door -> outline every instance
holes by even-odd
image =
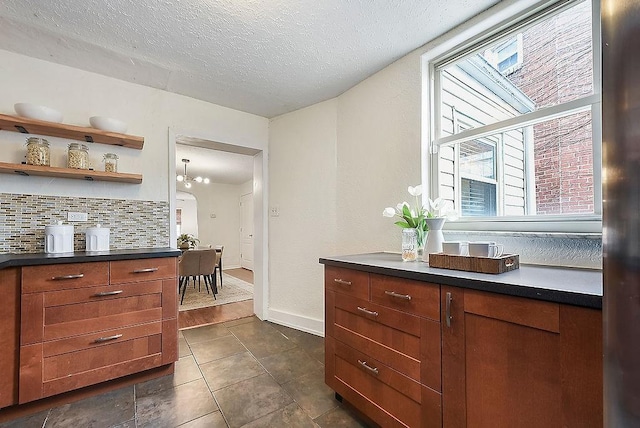
[[[442,307],[442,340],[443,426],[448,428],[465,427],[496,428],[505,427],[602,427],[602,356],[601,313],[597,310],[443,286],[441,291]]]
[[[254,254],[253,233],[254,228],[253,221],[253,194],[249,193],[241,196],[241,245],[241,267],[249,270],[253,270],[253,252]]]

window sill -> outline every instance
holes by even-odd
[[[535,231],[531,232],[525,231],[486,231],[472,230],[450,229],[446,229],[442,231],[445,235],[450,234],[462,234],[474,236],[489,236],[504,237],[527,238],[561,239],[579,239],[602,240],[602,232],[539,232]]]

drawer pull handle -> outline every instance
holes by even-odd
[[[352,284],[352,282],[341,279],[336,278],[335,280],[334,278],[334,282],[342,285],[351,286]]]
[[[452,296],[451,292],[447,292],[446,294],[445,305],[445,319],[446,325],[447,327],[451,327],[451,321],[452,317],[451,312],[451,308]]]
[[[80,273],[82,274],[77,274],[67,275],[52,277],[52,280],[63,280],[76,279],[83,278],[84,276],[84,274]]]
[[[410,295],[397,293],[394,291],[385,291],[385,294],[393,297],[409,301],[412,299]]]
[[[117,334],[111,336],[101,337],[94,340],[94,343],[101,343],[118,339],[122,337],[124,335],[122,334]]]
[[[115,291],[111,291],[99,292],[95,294],[94,293],[94,297],[99,297],[110,296],[119,294],[123,292],[123,290],[117,290]]]
[[[375,316],[377,317],[379,314],[379,313],[375,311],[371,311],[365,308],[361,307],[357,307],[358,310],[368,315]]]
[[[134,270],[133,273],[135,274],[142,273],[146,273],[155,272],[159,270],[158,266],[154,268],[149,268]]]
[[[366,369],[370,372],[376,375],[380,374],[379,373],[379,371],[377,367],[372,367],[368,365],[366,361],[358,360],[358,362],[362,367]]]

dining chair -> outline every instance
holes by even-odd
[[[212,291],[214,299],[216,299],[216,294],[218,293],[216,281],[212,281],[212,278],[215,274],[215,268],[218,261],[217,257],[217,253],[215,249],[205,249],[203,250],[199,250],[199,275],[204,278],[205,286],[208,292],[210,286]]]
[[[197,251],[190,250],[183,253],[180,259],[178,268],[179,272],[179,290],[182,286],[182,290],[180,304],[182,304],[188,283],[189,278],[193,277],[195,285],[195,278],[199,276],[200,268],[199,270],[200,256]]]
[[[216,264],[215,268],[214,269],[214,277],[216,272],[217,271],[218,271],[220,279],[220,288],[222,288],[223,281],[222,274],[222,259],[224,246],[216,246],[216,251],[219,256],[219,260]]]

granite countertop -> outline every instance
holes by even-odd
[[[19,254],[0,254],[0,269],[15,266],[26,266],[56,264],[100,261],[123,260],[152,258],[163,257],[176,257],[181,255],[181,251],[176,249],[168,248],[147,248],[141,249],[115,250],[95,252],[80,252],[56,254],[37,253]]]
[[[416,280],[516,296],[593,308],[602,308],[603,282],[602,271],[585,269],[520,264],[520,269],[500,274],[488,274],[433,268],[423,262],[402,262],[400,254],[390,253],[371,253],[365,254],[320,258],[320,263],[329,266],[340,267]]]

